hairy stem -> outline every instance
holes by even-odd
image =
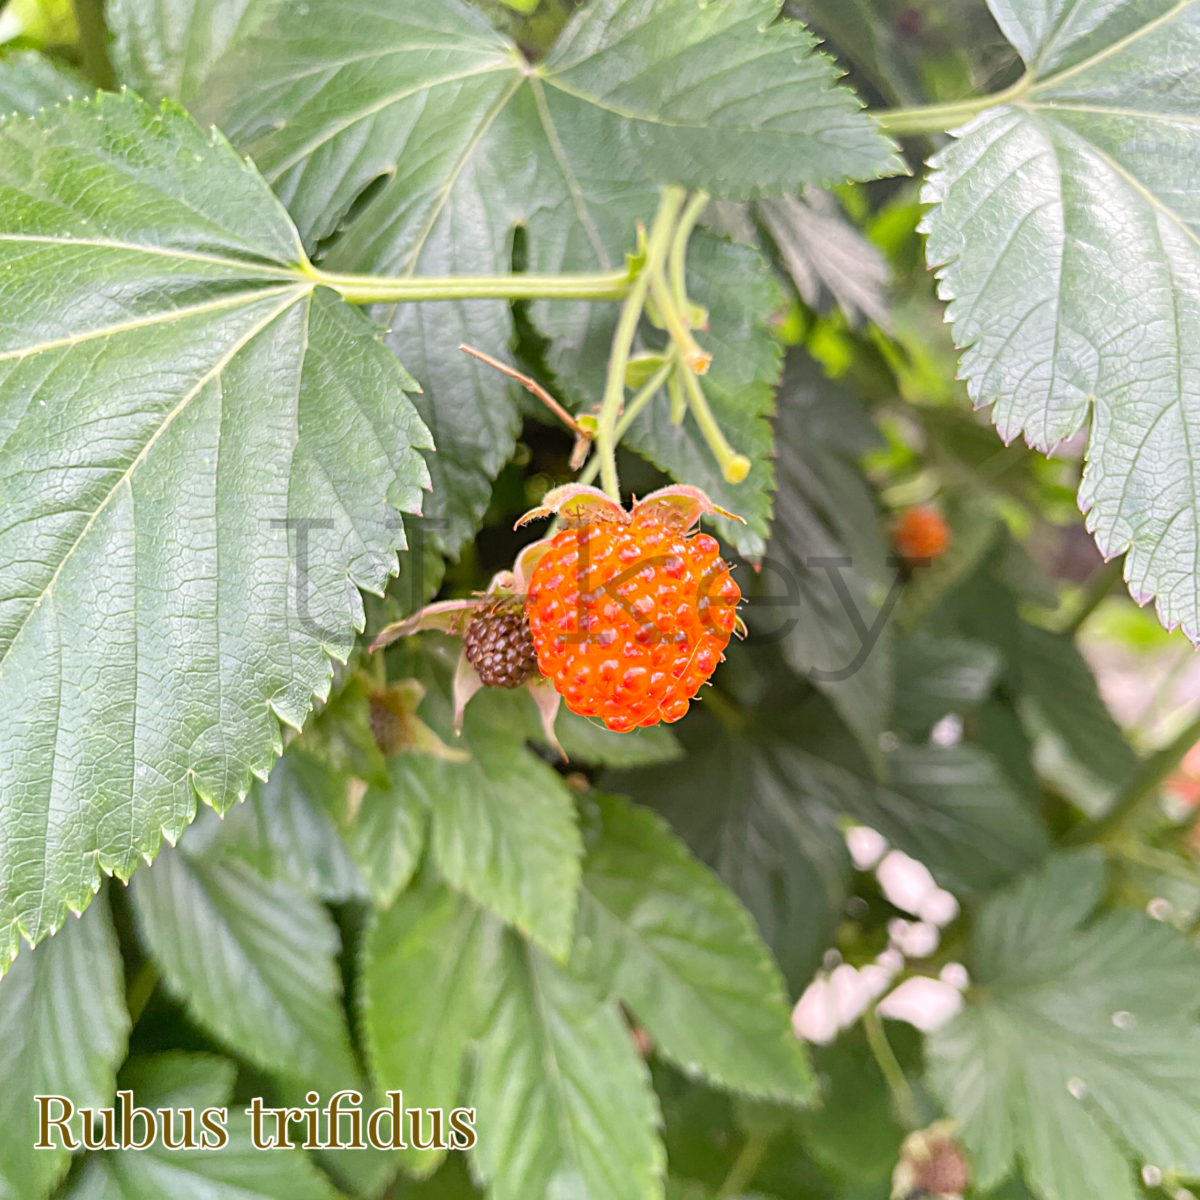
[[[523,274],[433,277],[395,277],[333,273],[305,264],[302,273],[318,284],[336,290],[348,303],[359,304],[491,298],[515,300],[547,299],[580,300],[622,300],[628,295],[631,287],[630,273],[626,268],[603,272],[551,275]]]
[[[1088,618],[1112,591],[1114,587],[1122,581],[1125,558],[1121,555],[1111,560],[1095,571],[1087,583],[1086,589],[1080,601],[1058,630],[1063,636],[1074,637]]]
[[[126,997],[126,1006],[132,1025],[136,1025],[160,980],[160,975],[153,961],[148,959],[142,964],[137,973],[128,985]]]
[[[685,194],[679,187],[668,187],[663,190],[662,198],[646,244],[646,261],[630,287],[622,308],[609,356],[605,388],[599,416],[596,439],[602,483],[605,492],[619,503],[621,498],[615,458],[616,439],[615,430],[624,402],[625,376],[631,350],[652,277],[661,269]]]
[[[1200,739],[1200,715],[1198,715],[1166,746],[1143,760],[1117,798],[1109,812],[1096,820],[1077,827],[1068,840],[1074,843],[1088,843],[1113,842],[1134,823],[1144,807],[1156,798],[1161,785],[1177,767],[1187,753]]]
[[[945,132],[967,122],[986,109],[1018,100],[1031,88],[1033,81],[1028,73],[1010,87],[998,93],[940,104],[876,111],[871,114],[884,132],[898,136]]]
[[[742,1194],[753,1179],[762,1163],[769,1145],[769,1137],[763,1133],[749,1133],[717,1194],[718,1200],[725,1200]]]
[[[869,1007],[863,1016],[862,1021],[869,1046],[890,1091],[897,1119],[906,1129],[913,1130],[921,1126],[920,1116],[914,1095],[902,1068],[891,1047],[879,1016],[874,1007]]]

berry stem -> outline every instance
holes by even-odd
[[[650,291],[662,317],[665,327],[673,342],[679,349],[687,367],[699,374],[706,374],[712,355],[697,344],[691,332],[689,324],[677,304],[671,288],[668,284],[664,270],[660,267],[651,274]]]
[[[728,442],[708,403],[707,398],[694,371],[684,362],[679,365],[689,406],[697,423],[727,482],[738,483],[745,479],[750,469],[750,462],[745,456],[734,451]]]
[[[688,303],[686,287],[686,255],[688,243],[694,227],[710,198],[709,193],[701,189],[693,194],[683,212],[673,237],[669,255],[669,271],[672,290],[676,305],[682,312],[686,312]]]
[[[615,457],[617,421],[624,404],[626,369],[652,278],[661,270],[685,195],[680,187],[669,187],[664,190],[646,245],[646,260],[633,282],[624,301],[610,351],[606,381],[596,436],[602,485],[606,493],[620,504],[621,497]]]
[[[662,387],[674,369],[677,361],[673,348],[663,365],[639,390],[626,407],[614,430],[615,439],[618,444],[645,406]],[[600,471],[601,459],[593,455],[577,482],[589,485]]]

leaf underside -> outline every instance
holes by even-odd
[[[1028,65],[1031,84],[1013,103],[986,111],[958,134],[958,140],[937,156],[922,198],[935,206],[925,219],[928,262],[937,267],[971,395],[977,405],[993,405],[993,417],[1006,441],[1022,433],[1030,444],[1047,451],[1091,419],[1088,461],[1078,498],[1104,555],[1128,554],[1124,572],[1135,600],[1155,599],[1162,622],[1200,639],[1200,489],[1194,467],[1200,442],[1200,219],[1196,183],[1200,162],[1200,80],[1192,67],[1200,53],[1200,10],[1192,0],[1081,0],[1077,3],[994,0],[991,8]]]

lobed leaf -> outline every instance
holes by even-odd
[[[1082,1200],[1098,1195],[1125,1200],[1141,1195],[1129,1158],[1193,1177],[1199,1168],[1195,1131],[1200,1102],[1200,1025],[1197,1020],[1200,955],[1178,932],[1139,913],[1123,910],[1092,916],[1104,890],[1103,862],[1094,851],[1057,856],[988,902],[979,917],[968,964],[974,985],[965,1011],[929,1039],[930,1082],[959,1123],[982,1189],[1000,1183],[1018,1161],[1033,1192],[1044,1200]]]
[[[1124,576],[1139,603],[1155,597],[1161,621],[1200,639],[1200,585],[1195,565],[1200,546],[1200,497],[1193,465],[1200,410],[1194,343],[1200,323],[1200,218],[1193,187],[1200,158],[1200,84],[1189,66],[1200,52],[1200,12],[1190,0],[993,0],[992,10],[1026,62],[1028,74],[1009,102],[989,109],[957,133],[959,140],[938,155],[922,198],[935,206],[925,218],[928,260],[938,271],[971,396],[978,406],[988,405],[1005,441],[1022,432],[1029,444],[1046,450],[1092,421],[1079,503],[1105,557],[1127,552]]]
[[[7,700],[0,712],[0,969],[13,958],[18,930],[34,943],[88,903],[103,870],[126,877],[192,820],[197,796],[222,811],[247,794],[252,774],[264,778],[281,750],[279,719],[298,728],[331,680],[331,655],[344,660],[364,619],[359,587],[381,591],[404,542],[397,508],[416,509],[428,474],[416,448],[430,442],[404,391],[414,385],[366,320],[310,279],[294,228],[255,170],[173,104],[156,111],[126,93],[74,102],[35,119],[0,124],[0,456],[0,685]]]

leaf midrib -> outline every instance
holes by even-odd
[[[213,367],[209,369],[164,418],[132,461],[100,503],[89,515],[80,533],[63,556],[47,584],[34,600],[25,616],[0,654],[1,669],[32,617],[52,594],[54,587],[66,566],[105,510],[123,486],[130,482],[136,469],[144,462],[159,439],[192,402],[214,379],[218,378],[240,352],[282,314],[316,288],[313,282],[285,291],[285,302],[272,308],[266,318],[254,324]]]

